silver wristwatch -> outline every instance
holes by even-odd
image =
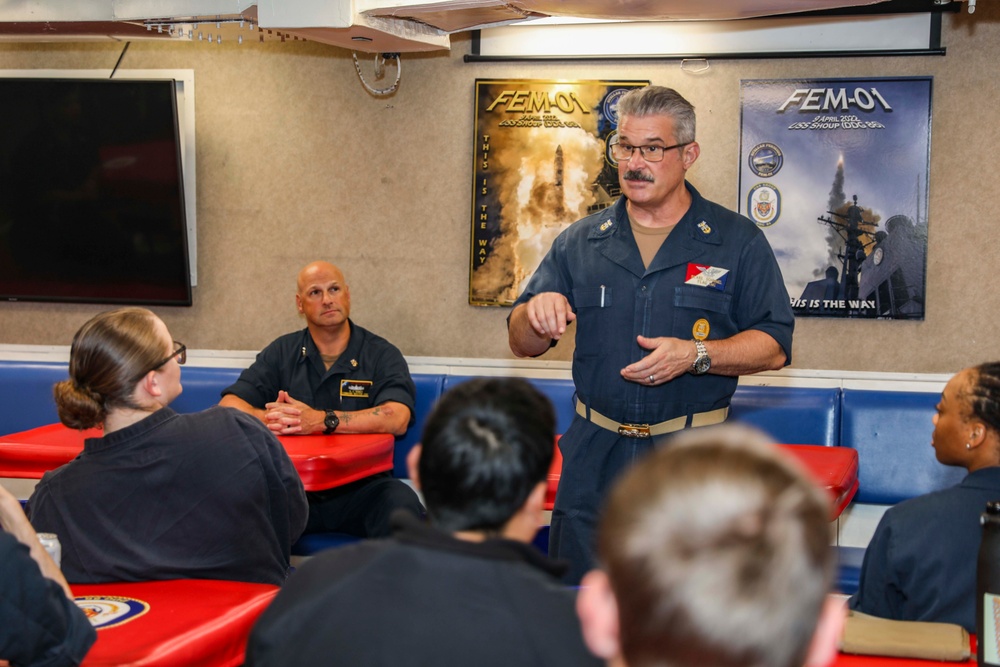
[[[704,342],[700,340],[694,340],[697,352],[697,356],[692,365],[690,372],[695,375],[702,375],[708,372],[711,366],[711,359],[707,352]]]

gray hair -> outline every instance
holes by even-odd
[[[694,141],[696,136],[696,122],[694,106],[676,91],[670,88],[659,86],[648,86],[634,89],[623,95],[619,101],[617,108],[620,123],[623,118],[631,116],[640,117],[655,115],[666,115],[673,121],[676,143],[689,143]]]

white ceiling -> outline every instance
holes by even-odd
[[[370,53],[448,50],[450,33],[508,24],[543,17],[566,17],[607,20],[652,21],[729,20],[879,4],[893,5],[889,0],[509,0],[449,0],[425,3],[415,0],[213,0],[0,0],[0,39],[31,40],[178,38],[196,39],[199,33],[241,40],[305,39]],[[235,32],[242,21],[241,31],[252,25],[254,33]],[[947,4],[953,0],[935,0]]]

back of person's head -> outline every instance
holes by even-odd
[[[693,105],[673,89],[660,86],[647,86],[629,91],[620,98],[617,107],[619,122],[626,117],[641,117],[659,115],[665,115],[673,120],[675,140],[679,144],[693,142],[696,137],[696,117]]]
[[[535,487],[546,479],[554,454],[555,418],[553,408],[547,398],[527,381],[514,378],[480,378],[463,383],[445,393],[428,416],[424,429],[418,468],[420,485],[430,519],[439,528],[451,532],[469,530],[498,532],[524,504]]]
[[[62,423],[71,428],[82,429],[90,428],[102,423],[109,412],[116,408],[128,407],[136,408],[132,398],[138,379],[164,357],[163,341],[155,327],[156,315],[144,308],[128,307],[100,313],[87,322],[75,333],[70,352],[69,379],[55,384],[53,392],[59,417]]]
[[[600,521],[597,553],[617,606],[617,644],[614,648],[629,667],[663,666],[678,667],[800,667],[804,664],[832,581],[833,555],[829,543],[828,503],[822,492],[759,433],[742,427],[726,426],[685,432],[635,466],[616,484]],[[581,598],[581,616],[587,633],[587,619]]]
[[[968,400],[973,416],[983,422],[994,432],[1000,433],[1000,362],[987,362],[974,367],[970,384]]]

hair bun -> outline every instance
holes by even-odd
[[[68,427],[81,430],[91,428],[103,422],[106,415],[103,396],[79,383],[74,379],[68,379],[55,384],[53,388],[53,393],[60,421]]]

